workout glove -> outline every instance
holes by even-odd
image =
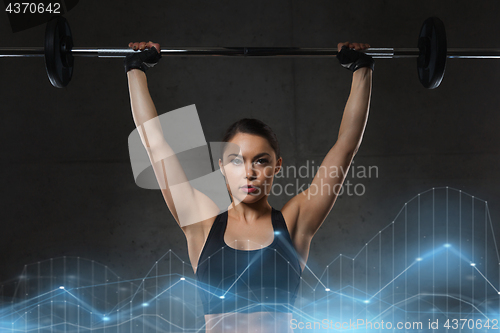
[[[124,61],[125,73],[132,69],[139,69],[145,72],[149,68],[155,66],[161,58],[161,54],[157,51],[155,47],[151,47],[151,48],[143,51],[134,53],[127,55]]]
[[[374,70],[374,60],[371,56],[366,54],[362,52],[351,49],[344,45],[338,53],[337,56],[342,66],[354,72],[360,68],[364,67],[368,67]]]

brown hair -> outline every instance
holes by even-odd
[[[222,141],[224,142],[228,142],[238,133],[244,133],[256,135],[260,136],[266,139],[275,152],[277,161],[281,157],[279,145],[277,137],[272,128],[260,120],[252,118],[242,118],[229,126],[224,135]]]

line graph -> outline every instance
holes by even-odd
[[[429,326],[438,322],[441,330],[446,322],[458,321],[460,331],[486,332],[498,329],[500,309],[500,261],[495,226],[490,215],[487,202],[457,189],[442,187],[427,190],[402,203],[399,213],[371,238],[354,254],[332,254],[332,260],[324,265],[323,272],[313,272],[307,265],[303,273],[298,297],[293,308],[288,309],[293,313],[295,332],[354,331],[369,332],[382,330],[367,323],[390,323],[392,327],[382,327],[387,331],[399,331],[395,323],[422,323],[421,332],[437,331]],[[170,250],[155,262],[144,277],[131,279],[119,277],[107,267],[91,260],[74,257],[63,257],[26,265],[16,281],[5,283],[0,287],[0,332],[9,332],[201,332],[205,329],[201,302],[198,295],[199,288],[213,292],[196,281],[191,265],[179,255]],[[180,262],[181,271],[172,271],[171,266],[172,261]],[[232,296],[230,290],[220,290],[225,297]],[[350,323],[362,324],[343,327],[334,324]]]

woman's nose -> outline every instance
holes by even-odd
[[[256,176],[255,171],[257,171],[253,168],[253,164],[251,164],[246,166],[246,174],[247,178],[255,178]]]

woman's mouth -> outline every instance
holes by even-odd
[[[256,191],[257,191],[257,187],[250,185],[243,185],[245,186],[241,186],[240,188],[243,192],[248,193],[252,193]]]

